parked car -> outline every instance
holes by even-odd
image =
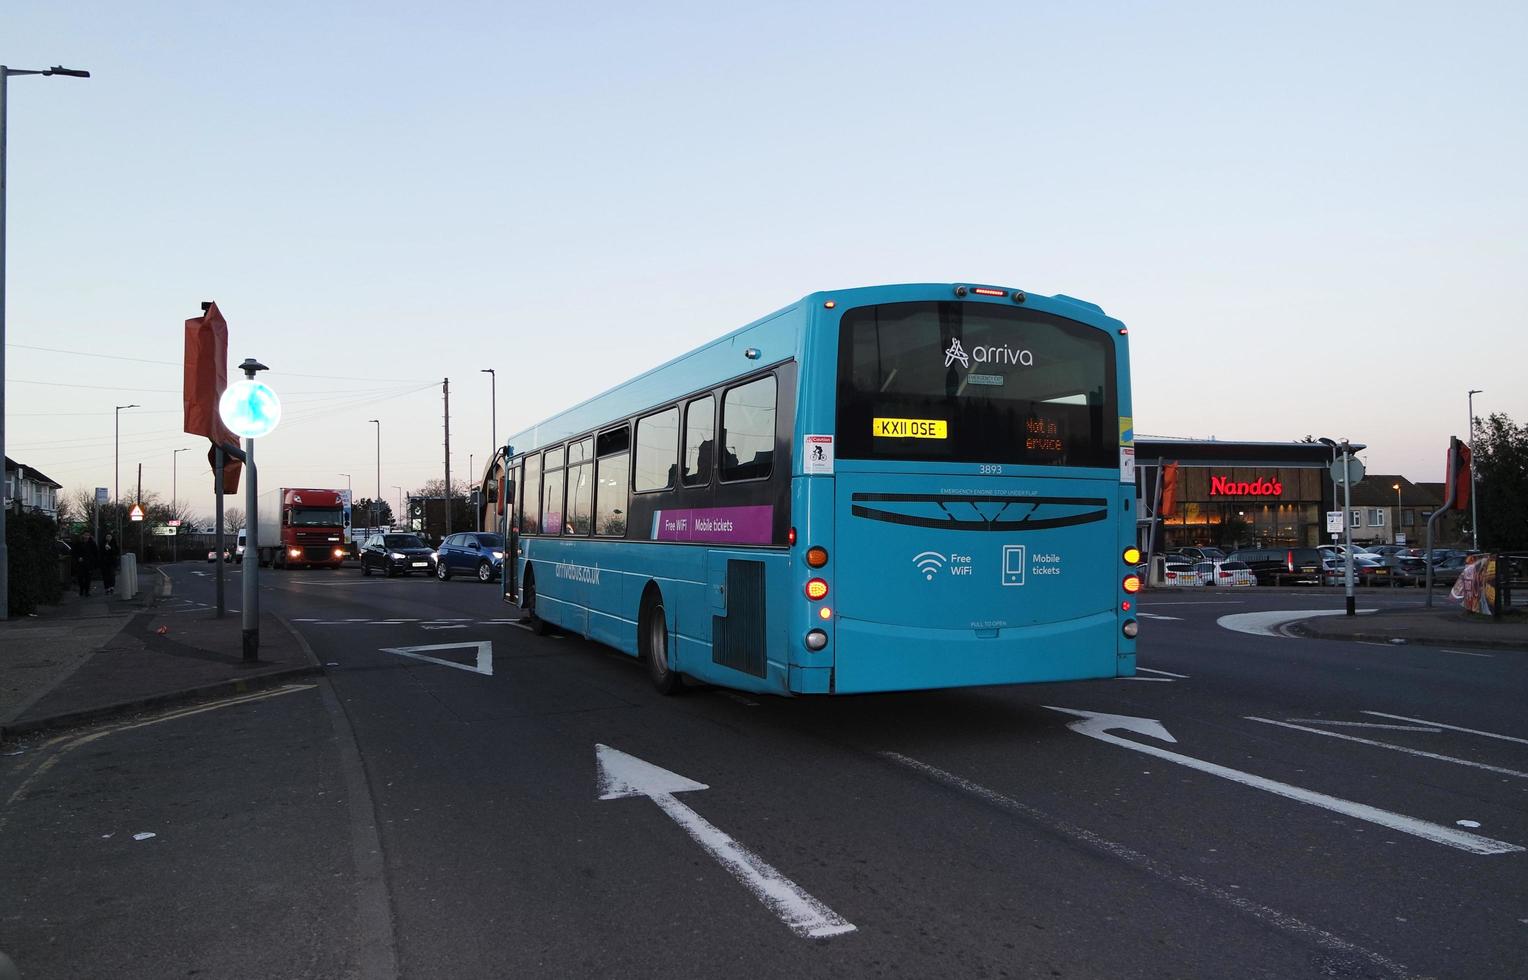
[[[1299,547],[1295,548],[1271,548],[1241,549],[1228,556],[1228,560],[1245,563],[1253,572],[1259,585],[1272,585],[1284,582],[1320,583],[1323,569],[1321,551],[1314,547]]]
[[[502,573],[504,558],[504,540],[500,534],[483,532],[465,532],[451,535],[444,539],[436,552],[435,574],[442,581],[448,580],[453,574],[470,574],[475,576],[479,582],[487,583],[498,579]]]
[[[1242,561],[1224,561],[1202,562],[1194,567],[1200,572],[1204,585],[1222,587],[1257,586],[1257,579],[1251,568]]]
[[[1187,547],[1180,549],[1180,553],[1196,562],[1219,562],[1226,560],[1226,554],[1221,549],[1214,547]]]
[[[1193,565],[1185,562],[1166,564],[1164,571],[1164,583],[1169,586],[1182,586],[1196,587],[1204,584],[1203,578]]]
[[[359,557],[362,575],[369,576],[375,570],[389,577],[399,574],[411,574],[415,572],[433,575],[436,565],[434,553],[417,535],[409,533],[372,534],[364,541]]]
[[[209,564],[217,562],[218,551],[214,548],[208,550],[206,560]],[[225,563],[231,563],[233,560],[233,548],[225,547],[223,554],[223,559]]]
[[[1370,552],[1384,558],[1388,558],[1393,555],[1407,551],[1407,546],[1403,545],[1398,545],[1390,544],[1388,545],[1380,545],[1374,546],[1369,549]]]
[[[1459,577],[1465,567],[1473,562],[1467,555],[1457,554],[1451,556],[1436,564],[1433,570],[1433,580],[1435,584],[1441,584],[1451,586]]]

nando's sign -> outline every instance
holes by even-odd
[[[1277,497],[1283,494],[1283,484],[1277,479],[1260,478],[1252,481],[1235,481],[1224,476],[1210,475],[1210,496],[1263,497]]]

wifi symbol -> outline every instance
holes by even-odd
[[[913,562],[927,581],[931,581],[939,572],[947,560],[943,554],[930,551],[925,551],[915,556]]]

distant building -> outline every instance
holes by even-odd
[[[21,464],[7,456],[4,460],[4,507],[9,510],[41,513],[56,521],[58,514],[58,492],[63,486],[34,468]]]

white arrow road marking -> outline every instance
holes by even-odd
[[[476,641],[471,642],[425,645],[394,648],[382,648],[380,652],[393,654],[440,665],[491,676],[493,672],[492,665],[492,641]],[[424,655],[424,652],[461,649],[476,649],[476,662],[475,666]]]
[[[1182,617],[1164,615],[1145,612],[1138,612],[1139,618],[1158,620],[1181,621]]]
[[[1528,773],[1458,758],[1395,745],[1387,743],[1315,728],[1252,716],[1245,716],[1247,720],[1297,730],[1400,752],[1412,755],[1489,771],[1519,778],[1528,778]]]
[[[1476,854],[1490,855],[1524,851],[1523,847],[1460,831],[1359,803],[1330,796],[1109,734],[1111,729],[1122,729],[1171,743],[1177,742],[1158,721],[1149,719],[1046,706],[1053,710],[1081,718],[1067,726],[1081,734],[1257,789]]]
[[[1146,672],[1176,679],[1188,679],[1190,675],[1184,675],[1167,671],[1137,666],[1136,669],[1139,672]]]
[[[1366,710],[1361,713],[1373,716],[1387,718],[1456,731],[1528,745],[1528,739],[1483,731],[1432,721],[1428,721],[1380,712]]]
[[[1342,721],[1322,719],[1288,718],[1287,722],[1332,726],[1407,731],[1437,734],[1442,730],[1436,727],[1427,727],[1412,725],[1401,725],[1348,721]]]
[[[597,784],[601,801],[639,795],[650,798],[796,934],[806,938],[826,938],[855,931],[856,927],[792,882],[758,856],[741,845],[675,798],[674,793],[703,790],[709,787],[601,744],[596,744]]]

